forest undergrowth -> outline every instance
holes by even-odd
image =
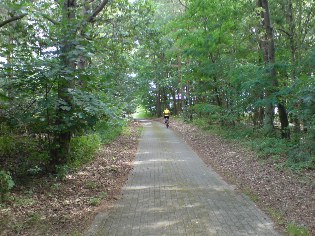
[[[140,125],[136,122],[131,122],[129,126],[122,131],[120,136],[111,141],[102,140],[108,144],[103,144],[95,155],[95,159],[71,171],[67,170],[62,179],[51,176],[33,178],[22,184],[17,184],[12,190],[8,199],[0,204],[0,236],[27,235],[33,236],[38,235],[56,236],[65,235],[80,236],[87,230],[97,213],[111,206],[112,202],[119,198],[120,189],[124,184],[128,177],[128,173],[132,168],[132,162],[135,156],[137,148]]]

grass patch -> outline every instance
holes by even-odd
[[[293,223],[290,223],[287,227],[286,231],[287,235],[292,236],[310,236],[310,232],[309,231],[306,227],[302,226],[299,226]]]
[[[42,218],[40,214],[36,213],[32,213],[32,215],[31,213],[27,220],[27,224],[30,224],[31,225],[40,223],[42,220]]]
[[[284,216],[282,212],[273,208],[269,208],[268,211],[270,217],[279,225],[285,225],[285,221]]]
[[[36,202],[32,197],[23,196],[21,196],[19,197],[14,200],[14,204],[18,205],[19,206],[32,206],[37,203]]]
[[[91,197],[89,201],[89,204],[92,206],[96,206],[100,205],[102,199],[98,197]]]
[[[82,236],[83,234],[77,231],[72,232],[70,235],[73,236]]]
[[[98,196],[94,197],[91,197],[89,200],[89,204],[92,206],[96,206],[100,205],[101,201],[107,197],[107,192],[101,192]]]
[[[99,188],[98,187],[98,184],[95,182],[91,180],[89,182],[88,180],[85,184],[85,187],[92,190],[95,189]]]
[[[61,183],[57,182],[58,183],[53,183],[50,187],[51,190],[56,191],[60,190],[61,186]]]
[[[45,220],[39,213],[35,213],[35,212],[30,214],[22,221],[16,222],[12,224],[10,224],[10,228],[11,228],[18,234],[16,235],[21,234],[22,231],[26,229],[31,229],[38,232],[39,230],[43,232],[47,230],[47,222],[45,222]]]
[[[252,201],[257,203],[259,200],[259,196],[251,191],[252,190],[246,189],[245,189],[241,191],[243,192],[243,193],[252,200]]]

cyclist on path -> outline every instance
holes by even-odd
[[[164,119],[165,124],[167,121],[169,121],[170,113],[171,113],[169,109],[167,108],[163,111]]]

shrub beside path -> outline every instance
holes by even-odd
[[[272,221],[247,197],[237,191],[210,168],[205,165],[195,152],[170,129],[166,129],[162,124],[152,121],[146,121],[144,125],[144,130],[140,142],[133,170],[125,187],[123,187],[121,199],[115,204],[111,210],[99,214],[94,221],[87,235],[109,235],[113,236],[124,235],[200,235],[280,235],[274,228]]]

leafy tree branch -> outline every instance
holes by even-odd
[[[96,16],[102,11],[109,1],[110,0],[103,0],[101,3],[94,11],[87,20],[88,22],[92,22],[94,21]]]
[[[0,27],[2,27],[12,22],[19,20],[28,15],[29,14],[25,13],[23,14],[19,14],[21,15],[14,16],[4,21],[0,22]]]

